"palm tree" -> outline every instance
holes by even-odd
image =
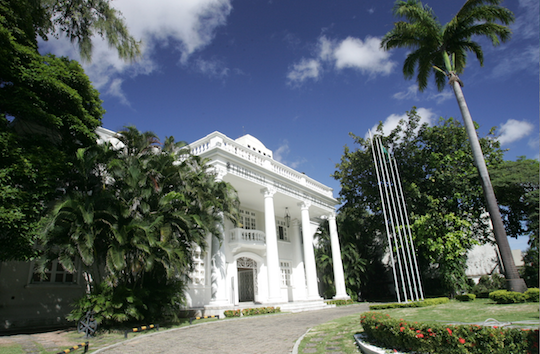
[[[525,291],[526,287],[515,266],[506,233],[473,122],[461,88],[463,84],[457,75],[463,73],[466,63],[468,51],[473,52],[482,66],[484,57],[480,44],[472,40],[473,36],[488,37],[494,46],[509,39],[511,35],[508,25],[514,21],[514,16],[511,11],[499,5],[503,0],[468,0],[454,17],[446,25],[441,25],[431,8],[416,0],[397,1],[393,10],[395,16],[407,19],[395,23],[394,28],[383,37],[381,47],[386,50],[394,48],[407,48],[411,50],[404,61],[403,70],[405,78],[410,79],[416,74],[416,78],[420,92],[426,89],[429,76],[433,73],[439,92],[443,89],[447,79],[454,91],[464,122],[472,149],[473,157],[479,173],[489,214],[493,225],[493,230],[499,249],[509,290]]]

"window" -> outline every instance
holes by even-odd
[[[243,210],[240,210],[240,221],[242,224],[244,229],[249,230],[256,230],[256,216],[255,212]]]
[[[34,272],[32,276],[32,283],[37,284],[72,284],[77,283],[74,274],[68,271],[56,260],[49,262],[46,266],[46,271],[43,275]]]
[[[292,271],[291,262],[287,261],[280,261],[280,265],[282,278],[282,286],[291,286],[291,277]]]
[[[276,222],[276,228],[278,239],[278,240],[285,241],[289,241],[287,233],[287,229],[286,224],[284,221],[278,220]]]
[[[190,281],[192,284],[197,285],[204,285],[205,283],[205,265],[203,257],[200,250],[197,250],[193,258],[193,270],[191,274]]]

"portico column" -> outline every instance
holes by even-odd
[[[336,291],[336,296],[335,294],[334,299],[348,299],[350,298],[346,292],[344,276],[343,267],[340,248],[339,240],[337,231],[336,218],[333,212],[328,218],[330,235],[332,254],[334,275],[334,279]]]
[[[221,222],[217,225],[219,233],[221,237],[221,241],[214,235],[212,236],[211,240],[211,299],[209,305],[223,305],[229,303],[227,291],[226,276],[226,268],[225,247],[226,237],[224,231],[224,224],[223,213],[220,213]],[[220,183],[227,172],[222,169],[217,169],[216,179]]]
[[[310,203],[304,202],[298,204],[301,208],[302,232],[303,236],[304,258],[306,271],[307,291],[307,296],[308,300],[316,300],[320,299],[318,291],[317,277],[316,268],[313,245],[313,235],[312,235],[309,212]]]
[[[260,190],[264,197],[265,230],[266,238],[266,254],[267,262],[268,284],[268,302],[279,302],[281,299],[281,279],[279,263],[277,238],[273,197],[276,191],[270,188],[265,188]]]

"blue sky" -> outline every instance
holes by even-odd
[[[83,66],[100,93],[106,112],[102,122],[105,128],[118,130],[127,125],[134,125],[141,131],[151,130],[161,137],[171,136],[189,143],[217,130],[234,139],[246,134],[255,136],[274,152],[274,158],[333,188],[338,197],[339,183],[330,177],[342,155],[344,145],[353,146],[348,132],[363,136],[382,120],[389,130],[415,105],[425,122],[434,123],[440,116],[462,119],[449,86],[442,92],[436,92],[434,82],[422,93],[416,90],[414,80],[404,80],[401,69],[406,50],[380,51],[380,38],[393,27],[392,1],[234,0],[113,0],[112,5],[121,11],[133,35],[143,42],[143,58],[132,64],[120,61],[112,50],[97,37],[92,62]],[[468,66],[461,78],[465,85],[463,90],[474,120],[480,124],[479,134],[483,136],[495,126],[509,161],[523,154],[529,158],[539,158],[539,6],[537,0],[507,0],[502,4],[515,12],[512,40],[495,48],[487,40],[481,39],[485,57],[484,67],[480,68],[475,57],[469,56]],[[428,3],[445,24],[459,9],[464,1],[435,1]],[[42,50],[79,59],[76,51],[69,41],[52,39],[40,45]]]

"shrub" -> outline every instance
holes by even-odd
[[[420,301],[411,302],[403,303],[396,303],[380,304],[370,305],[370,310],[378,310],[396,308],[422,307],[437,305],[447,303],[450,301],[449,299],[444,297],[445,298],[437,298],[427,299]]]
[[[489,294],[489,298],[499,304],[503,304],[518,303],[524,302],[528,299],[525,295],[525,294],[517,292],[504,290],[499,290],[492,292]]]
[[[477,325],[451,325],[408,322],[401,319],[393,319],[389,315],[378,312],[368,312],[361,315],[361,324],[369,339],[385,347],[410,352],[449,354],[460,353],[538,353],[538,330],[524,330],[516,328],[502,329],[494,327],[485,327]]]
[[[242,311],[242,315],[244,316],[248,316],[264,314],[278,313],[281,312],[280,307],[275,307],[277,308],[271,307],[260,307],[256,308],[251,308],[243,309]]]
[[[241,312],[238,308],[238,310],[225,310],[224,312],[224,316],[227,317],[239,317],[241,316]]]
[[[476,297],[476,295],[474,294],[465,294],[461,295],[457,295],[456,298],[459,301],[465,302],[470,301],[474,301]]]
[[[354,300],[350,299],[346,300],[331,300],[325,301],[327,304],[332,305],[332,304],[338,306],[354,304],[355,302]]]
[[[500,290],[505,289],[506,284],[505,279],[502,275],[495,273],[490,276],[486,275],[482,275],[479,280],[478,284],[474,285],[471,292],[475,294],[477,298],[489,298],[489,293],[496,290]]]
[[[529,302],[539,302],[540,294],[540,289],[538,288],[529,288],[524,294],[526,297],[526,301]]]

